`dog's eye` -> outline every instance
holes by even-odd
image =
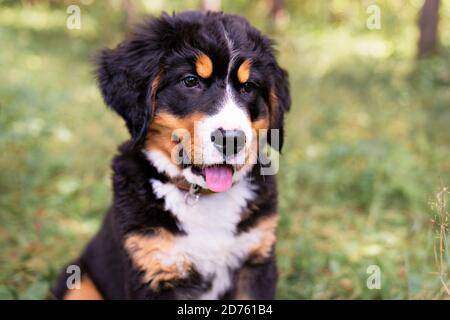
[[[187,76],[182,80],[186,87],[193,87],[198,85],[199,83],[199,79],[195,76]]]
[[[254,83],[250,82],[244,82],[246,83],[242,84],[241,88],[241,92],[245,93],[249,93],[253,91],[255,87]]]

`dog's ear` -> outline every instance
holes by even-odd
[[[135,144],[140,144],[144,139],[155,108],[154,103],[154,98],[158,89],[158,81],[160,74],[160,62],[164,52],[162,35],[167,34],[166,15],[162,18],[148,20],[131,34],[128,39],[114,49],[103,49],[98,55],[96,61],[98,83],[105,103],[120,115],[124,120]]]
[[[276,151],[281,151],[283,145],[284,131],[283,129],[284,125],[284,113],[290,110],[291,101],[289,89],[289,81],[287,72],[275,63],[274,66],[274,71],[272,74],[272,86],[270,90],[269,104],[270,112],[270,130],[274,129],[278,130],[278,136],[273,132],[268,133],[268,142]],[[278,141],[272,141],[272,138],[277,138]]]

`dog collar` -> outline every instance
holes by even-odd
[[[192,192],[196,194],[209,194],[216,193],[206,188],[202,188],[201,186],[197,184],[191,183],[188,181],[183,177],[173,177],[175,178],[170,178],[168,179],[170,183],[174,184],[177,188],[182,190]]]
[[[199,199],[201,195],[206,194],[211,194],[216,193],[208,189],[204,188],[197,184],[191,183],[188,181],[183,177],[177,177],[173,178],[169,178],[169,182],[173,184],[179,189],[186,192],[185,197],[185,202],[190,205],[193,205],[198,202]]]

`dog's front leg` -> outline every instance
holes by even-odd
[[[270,299],[274,299],[275,295],[277,279],[277,271],[274,254],[263,261],[254,262],[250,261],[244,264],[242,268],[237,271],[235,277],[235,284],[234,289],[229,297],[231,299],[243,300],[256,299],[260,299],[265,300]]]

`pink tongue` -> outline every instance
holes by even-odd
[[[206,183],[208,187],[211,191],[218,192],[223,192],[228,190],[232,185],[232,175],[233,173],[231,168],[227,166],[214,166],[205,168]]]

